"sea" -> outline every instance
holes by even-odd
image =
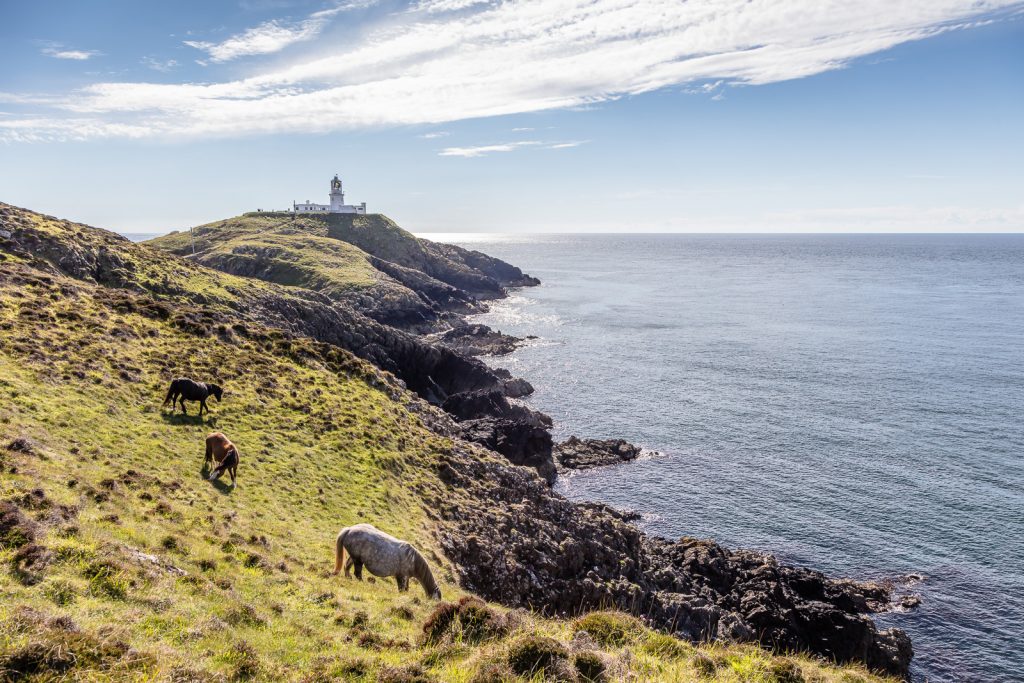
[[[645,531],[670,538],[692,536],[774,553],[782,560],[842,577],[880,580],[920,575],[921,582],[902,586],[922,599],[919,609],[878,615],[878,626],[904,628],[914,641],[914,681],[1012,681],[1024,673],[1024,235],[473,235],[423,235],[506,259],[542,280],[542,286],[517,290],[475,319],[510,334],[537,337],[511,355],[487,360],[529,380],[537,390],[526,402],[554,418],[554,435],[626,439],[646,448],[637,462],[562,476],[556,488],[572,499],[599,501],[640,513]]]

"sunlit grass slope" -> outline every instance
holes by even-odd
[[[193,244],[199,261],[229,271],[259,270],[260,278],[285,285],[306,287],[334,297],[351,290],[374,286],[385,277],[370,265],[367,254],[352,244],[327,237],[326,227],[322,220],[309,217],[295,218],[264,214],[248,214],[195,228],[192,234],[182,231],[151,240],[148,244],[184,256],[191,256]]]

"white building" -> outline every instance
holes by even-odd
[[[356,205],[348,205],[344,203],[344,193],[342,187],[342,182],[336,174],[330,183],[331,190],[329,196],[330,204],[317,204],[307,201],[303,203],[293,202],[293,211],[297,213],[345,213],[366,214],[366,202]]]

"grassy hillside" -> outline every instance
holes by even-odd
[[[191,234],[185,230],[151,240],[147,244],[226,272],[316,291],[333,299],[352,303],[365,313],[388,324],[417,323],[436,318],[443,310],[474,310],[476,297],[491,298],[504,295],[503,285],[537,284],[515,267],[482,254],[419,239],[382,215],[333,214],[301,216],[284,213],[249,213],[194,228]]]
[[[0,203],[0,229],[11,236],[0,243],[0,259],[15,260],[85,281],[151,293],[168,306],[199,304],[220,314],[225,320],[266,325],[338,345],[396,374],[421,395],[439,386],[446,392],[489,387],[502,382],[485,365],[432,346],[418,338],[373,321],[347,302],[331,302],[323,293],[296,286],[284,286],[254,277],[244,277],[209,268],[147,245],[133,243],[114,233]],[[366,298],[386,307],[369,293]]]
[[[390,279],[372,267],[365,252],[341,240],[327,238],[325,228],[316,219],[304,217],[292,219],[257,213],[197,227],[191,235],[188,231],[175,232],[151,241],[152,246],[183,256],[192,256],[194,246],[198,262],[225,270],[237,269],[259,271],[260,278],[286,285],[314,289],[339,299],[346,293],[371,287]]]
[[[5,250],[0,236],[0,680],[158,680],[431,681],[572,680],[879,681],[856,667],[832,668],[803,657],[776,657],[751,646],[695,646],[652,632],[622,614],[596,614],[576,620],[547,619],[470,600],[457,605],[427,600],[415,583],[408,594],[398,594],[391,579],[363,583],[331,577],[334,536],[342,526],[365,520],[419,545],[433,568],[447,602],[463,599],[420,493],[438,485],[436,464],[454,445],[423,424],[433,411],[372,366],[337,348],[237,320],[216,304],[221,285],[194,266],[181,263],[181,286],[210,288],[210,305],[109,288],[40,271]],[[169,379],[179,374],[207,378],[225,386],[225,396],[205,417],[173,415],[159,407]],[[238,488],[207,482],[201,475],[204,436],[221,429],[241,447]],[[178,282],[179,274],[149,270],[143,254],[130,274]]]
[[[359,247],[332,234],[330,217],[256,213],[236,217],[197,227],[191,234],[187,231],[177,232],[151,240],[147,244],[224,272],[317,292],[334,301],[347,303],[377,320],[391,324],[418,324],[435,319],[442,309],[454,304],[469,306],[469,297],[450,286],[419,272],[410,278],[401,267],[387,264]],[[396,230],[364,231],[375,235],[369,242],[390,254],[393,245],[418,245],[416,238],[395,226]]]

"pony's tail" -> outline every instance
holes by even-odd
[[[339,574],[344,564],[345,556],[344,540],[347,530],[343,530],[338,536],[336,542],[336,561],[334,573],[335,575]]]

